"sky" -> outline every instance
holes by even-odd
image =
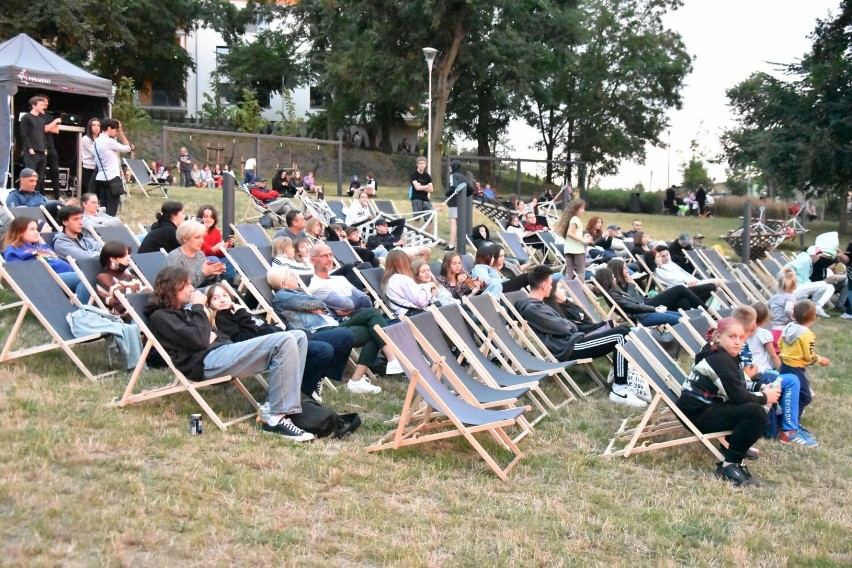
[[[618,174],[601,178],[601,188],[619,188],[632,187],[640,181],[646,189],[659,190],[681,181],[680,166],[690,157],[690,140],[697,139],[708,157],[719,155],[721,148],[718,139],[724,129],[734,124],[733,116],[728,106],[725,91],[757,71],[778,74],[773,63],[787,63],[797,61],[809,50],[811,43],[807,36],[814,30],[816,19],[826,19],[830,11],[836,15],[840,2],[836,0],[685,0],[683,7],[666,15],[664,24],[682,36],[688,52],[694,57],[692,74],[687,75],[682,93],[683,108],[669,112],[671,150],[649,146],[645,164],[625,162],[621,166]],[[530,147],[538,137],[535,131],[520,121],[510,125],[509,137],[518,157],[543,157]],[[707,164],[711,176],[717,183],[726,179],[724,165]],[[667,140],[665,132],[661,140]]]

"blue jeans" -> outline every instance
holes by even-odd
[[[798,417],[800,418],[805,408],[812,401],[812,393],[809,385],[809,381],[807,377],[805,368],[801,368],[791,367],[783,363],[779,371],[782,374],[792,374],[798,378],[800,383],[800,391],[798,399]]]
[[[308,395],[312,394],[323,376],[338,382],[342,380],[344,371],[354,342],[354,335],[346,328],[332,328],[317,332],[308,343],[307,358],[302,383],[302,392]]]
[[[779,375],[777,371],[771,370],[762,373],[761,380],[761,384],[769,384],[779,378],[782,393],[778,403],[781,405],[782,415],[782,429],[786,431],[794,431],[799,429],[799,404],[801,385],[799,378],[795,374],[787,373]]]
[[[90,294],[88,290],[75,272],[56,273],[62,281],[76,296],[81,303],[82,304],[87,304],[90,298]]]
[[[204,360],[204,379],[210,379],[225,375],[230,375],[241,378],[268,371],[268,381],[269,385],[268,398],[271,413],[288,415],[301,413],[301,404],[300,387],[304,373],[308,343],[306,335],[300,331],[284,331],[222,346],[208,353]]]
[[[207,260],[214,262],[221,262],[225,265],[226,269],[224,273],[223,277],[230,282],[236,277],[236,270],[229,260],[224,257],[210,256],[206,256]]]
[[[661,313],[656,312],[643,314],[637,317],[637,322],[646,327],[651,327],[665,324],[674,325],[678,323],[681,316],[678,312],[672,311],[666,311]]]

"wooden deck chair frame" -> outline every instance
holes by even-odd
[[[19,307],[18,314],[5,339],[0,356],[0,363],[5,362],[56,349],[62,350],[71,360],[88,380],[93,381],[118,373],[114,370],[95,375],[73,350],[76,345],[104,339],[99,333],[77,338],[73,336],[64,316],[82,305],[74,294],[53,271],[44,260],[39,258],[33,261],[6,263],[0,262],[0,276],[18,297],[19,301],[5,305],[4,309]],[[28,312],[32,314],[51,339],[47,343],[13,350]],[[51,323],[51,319],[44,310],[61,309],[66,313],[54,319],[54,323],[66,331],[65,336]],[[41,302],[32,300],[37,295],[43,295]]]
[[[688,250],[684,249],[683,251],[686,257],[690,262],[693,267],[693,273],[697,278],[704,279],[710,279],[715,277],[706,259],[701,255],[697,249],[693,250]]]
[[[636,327],[637,323],[621,306],[617,304],[607,291],[598,283],[596,279],[593,279],[594,286],[601,295],[604,301],[610,306],[609,310],[604,312],[604,319],[614,319],[612,314],[615,314],[632,327]],[[585,282],[579,281],[584,287],[588,288],[589,292],[595,294]],[[595,305],[599,305],[597,301]]]
[[[223,431],[233,424],[256,418],[259,406],[255,398],[247,389],[241,379],[228,375],[200,381],[191,381],[180,371],[176,368],[167,352],[148,327],[146,319],[135,309],[131,300],[120,292],[116,292],[117,297],[140,330],[144,344],[141,356],[129,379],[128,383],[121,397],[112,401],[109,406],[122,407],[179,393],[186,393],[191,396],[215,425]],[[231,383],[246,399],[252,406],[252,412],[225,421],[212,408],[198,391],[209,386]],[[152,349],[156,350],[174,376],[173,380],[170,384],[135,393],[137,383],[146,365],[146,360]],[[268,384],[260,376],[255,376],[259,383],[268,389]],[[150,293],[130,295],[139,298],[148,298]]]
[[[531,399],[540,412],[539,416],[530,422],[533,426],[549,414],[545,407],[555,411],[557,407],[541,388],[539,382],[549,375],[549,372],[528,373],[514,371],[511,364],[495,346],[490,344],[476,345],[474,333],[470,331],[469,322],[460,306],[456,305],[439,308],[433,306],[428,309],[437,324],[453,345],[459,350],[460,354],[457,360],[461,363],[466,363],[481,381],[488,386],[499,389],[530,388]],[[457,317],[453,317],[450,311],[454,309]],[[498,365],[490,359],[497,359]]]
[[[563,271],[567,262],[564,255],[557,242],[552,231],[544,231],[539,234],[539,237],[545,245],[546,249],[544,258],[544,262],[550,261],[552,268],[561,272]]]
[[[584,399],[607,383],[592,365],[592,359],[580,359],[569,362],[558,361],[529,327],[525,320],[515,313],[521,319],[516,319],[511,315],[489,294],[483,294],[475,298],[465,297],[464,302],[487,328],[485,336],[500,348],[518,371],[548,371],[556,384],[563,392],[565,398],[556,408],[562,407],[575,400],[577,394]],[[585,364],[585,369],[597,385],[586,391],[578,385],[567,371],[567,367],[572,367]],[[521,352],[531,354],[532,358],[540,360],[543,364],[531,368],[524,363]],[[505,333],[500,320],[505,321],[512,330]],[[514,346],[508,342],[514,340]]]
[[[402,347],[399,331],[392,328],[408,324],[400,323],[390,328],[376,327],[376,331],[394,352],[410,380],[397,427],[377,442],[367,447],[368,452],[392,449],[454,437],[463,436],[496,475],[503,481],[508,481],[508,474],[524,455],[503,428],[519,424],[517,420],[527,408],[523,407],[503,410],[493,410],[474,407],[452,393],[440,381],[425,362],[418,366],[413,363],[416,354],[412,354],[408,344]],[[502,468],[474,436],[477,432],[486,432],[501,446],[509,450],[515,456]],[[470,416],[472,425],[466,424],[463,420],[462,412]],[[426,401],[426,408],[419,408],[418,399]]]
[[[725,258],[714,249],[707,249],[698,251],[700,256],[705,259],[710,270],[716,277],[720,278],[726,282],[724,286],[732,300],[739,304],[750,303],[765,299],[755,290],[750,286],[746,279],[739,275]]]
[[[530,263],[537,264],[541,264],[544,260],[543,253],[536,250],[525,242],[515,233],[504,231],[499,231],[498,235],[505,245],[509,253],[517,259],[522,264]]]
[[[407,324],[421,350],[431,364],[432,370],[439,379],[444,380],[459,397],[472,406],[482,408],[516,408],[518,398],[529,393],[529,388],[500,389],[489,386],[479,382],[465,369],[458,363],[443,338],[439,342],[429,340],[420,328],[408,316],[403,316],[399,319]],[[532,432],[532,426],[524,415],[518,419],[521,432],[512,440],[516,443]],[[431,318],[435,329],[440,333],[440,329],[431,312],[416,315],[416,319]],[[539,418],[547,416],[545,411]],[[531,397],[534,402],[540,405],[536,399]],[[527,405],[527,411],[532,408]]]
[[[122,158],[123,164],[131,171],[131,176],[135,182],[139,186],[146,197],[151,197],[146,189],[149,185],[153,188],[157,188],[161,191],[163,198],[169,198],[165,188],[165,184],[157,181],[145,160],[140,159]],[[129,195],[130,189],[129,184],[124,183]],[[147,177],[147,181],[143,181],[143,177]]]
[[[760,301],[766,301],[773,294],[772,287],[765,282],[760,274],[756,273],[751,264],[746,265],[745,264],[734,267],[734,273],[738,275],[743,283],[751,290],[752,294]]]
[[[687,378],[688,374],[669,354],[657,341],[653,336],[648,328],[636,328],[632,334],[634,339],[641,349],[647,356],[647,360],[664,375],[663,378],[668,386],[679,396],[682,386],[683,381]]]
[[[526,295],[524,291],[501,294],[502,303],[498,303],[492,298],[493,303],[501,316],[517,329],[517,333],[522,335],[525,342],[517,341],[524,347],[530,346],[535,349],[534,354],[548,361],[556,363],[560,362],[549,350],[522,316],[515,307],[514,298],[521,294]],[[607,382],[594,366],[593,359],[585,358],[572,361],[577,366],[582,366],[595,384],[592,388],[585,390],[577,384],[565,368],[560,374],[564,379],[580,397],[586,398],[593,393],[604,388]],[[479,310],[478,314],[483,315]]]
[[[701,341],[697,339],[694,333],[687,324],[680,322],[670,327],[669,332],[686,352],[689,357],[693,360],[703,345]]]
[[[656,288],[659,292],[666,288],[664,287],[657,277],[653,269],[647,265],[643,255],[635,255],[636,262],[641,266],[642,270],[648,275],[644,286],[640,286],[644,294],[647,295],[652,288]]]
[[[603,457],[629,456],[659,449],[700,442],[718,461],[723,461],[724,457],[712,441],[730,435],[730,431],[710,433],[702,433],[677,406],[660,369],[651,363],[637,342],[628,336],[628,342],[618,347],[631,366],[645,379],[654,395],[636,427],[628,429],[629,418],[624,420],[604,452]],[[622,440],[627,442],[622,449],[616,450],[615,445]],[[664,435],[669,439],[658,441],[653,440]],[[681,437],[671,437],[679,433]]]
[[[108,307],[105,306],[96,289],[96,280],[90,277],[94,271],[95,278],[101,269],[98,256],[85,259],[81,261],[68,257],[66,260],[78,276],[90,295],[88,305],[95,305],[97,307],[108,311]]]
[[[598,300],[582,279],[574,278],[572,279],[564,279],[557,282],[556,285],[562,287],[566,292],[571,300],[587,314],[595,324],[608,318],[610,314],[601,306]]]
[[[463,390],[456,390],[462,398],[473,404],[467,397],[469,396],[484,408],[503,407],[514,407],[520,397],[527,395],[539,411],[539,415],[531,422],[527,421],[526,416],[522,418],[524,430],[513,440],[517,442],[532,431],[532,426],[548,415],[542,404],[531,391],[535,388],[530,386],[514,387],[499,386],[494,378],[488,372],[480,373],[476,370],[484,365],[471,365],[468,370],[462,363],[468,359],[464,354],[455,355],[438,321],[434,310],[425,312],[412,317],[404,316],[400,319],[410,323],[414,334],[422,350],[433,363],[433,370],[436,370],[437,362],[442,361],[444,365],[453,376],[453,380],[457,380],[464,386]],[[483,379],[477,380],[474,375],[487,375]]]

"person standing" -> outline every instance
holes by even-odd
[[[192,159],[186,147],[181,147],[178,161],[178,165],[180,176],[180,185],[183,187],[192,187],[193,183],[191,175],[192,173]]]
[[[129,153],[132,149],[119,121],[112,118],[106,118],[101,122],[102,130],[93,145],[98,170],[96,177],[99,201],[105,205],[106,213],[111,216],[116,217],[120,203],[120,198],[123,193],[123,184],[121,180],[121,171],[119,159],[119,153]],[[120,185],[122,192],[117,192]],[[116,139],[121,139],[120,144]]]
[[[96,193],[95,176],[97,167],[93,146],[95,140],[101,132],[101,123],[99,118],[92,118],[87,123],[85,135],[82,137],[81,142],[82,184],[82,189],[83,193]]]
[[[566,261],[564,272],[566,278],[573,279],[575,273],[579,279],[585,279],[585,247],[591,243],[591,236],[584,235],[581,217],[585,211],[585,200],[577,199],[568,204],[556,228],[557,233],[564,239],[563,251]]]
[[[55,145],[55,138],[59,133],[59,128],[61,121],[60,117],[52,118],[45,113],[41,116],[45,134],[46,160],[46,165],[50,171],[51,187],[54,199],[58,201],[60,194],[59,157]],[[50,100],[46,97],[45,112]]]
[[[698,213],[699,217],[704,217],[706,208],[707,197],[707,193],[703,185],[699,185],[695,195],[695,199],[698,207]]]
[[[411,174],[410,178],[411,184],[409,194],[412,207],[412,212],[416,214],[433,210],[433,207],[430,201],[429,196],[434,190],[432,179],[430,174],[426,172],[427,160],[423,156],[417,158],[415,172]],[[417,221],[422,223],[422,218]]]
[[[39,94],[32,97],[29,101],[31,108],[30,112],[23,115],[20,120],[20,131],[22,150],[22,159],[24,167],[35,171],[38,177],[38,184],[35,190],[39,192],[43,191],[47,159],[47,152],[45,126],[41,117],[48,106],[47,97]]]

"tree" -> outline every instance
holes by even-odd
[[[619,162],[626,159],[644,160],[646,143],[661,144],[660,136],[667,126],[666,111],[681,106],[680,92],[685,77],[691,69],[691,60],[679,35],[663,26],[662,15],[681,6],[680,0],[584,0],[579,6],[581,17],[579,42],[555,42],[552,48],[555,64],[542,64],[540,78],[531,80],[524,117],[528,124],[538,129],[542,137],[541,144],[549,160],[560,156],[569,160],[582,160],[588,164],[590,176],[612,173],[617,170]],[[548,168],[547,181],[552,181],[552,170]]]
[[[811,37],[813,41],[811,49],[800,62],[783,65],[780,70],[789,78],[784,81],[758,72],[728,91],[728,97],[738,116],[739,125],[723,134],[722,140],[726,158],[731,165],[740,167],[750,165],[760,171],[770,183],[782,188],[799,189],[809,196],[826,195],[839,201],[840,231],[847,232],[847,204],[852,176],[852,36],[852,6],[848,0],[843,0],[839,14],[835,19],[818,20]]]
[[[682,165],[682,171],[683,179],[682,186],[689,191],[696,191],[701,184],[708,190],[713,188],[713,180],[710,176],[703,162],[695,158],[691,158],[688,162]]]
[[[185,82],[188,71],[194,69],[192,58],[174,38],[178,30],[192,31],[198,26],[205,9],[229,3],[225,0],[189,0],[133,0],[122,2],[106,0],[56,0],[49,2],[31,2],[24,0],[4,0],[0,21],[0,40],[23,32],[44,43],[60,55],[96,74],[100,75],[117,83],[121,77],[131,77],[137,90],[149,82],[175,96],[183,98],[186,94]]]

